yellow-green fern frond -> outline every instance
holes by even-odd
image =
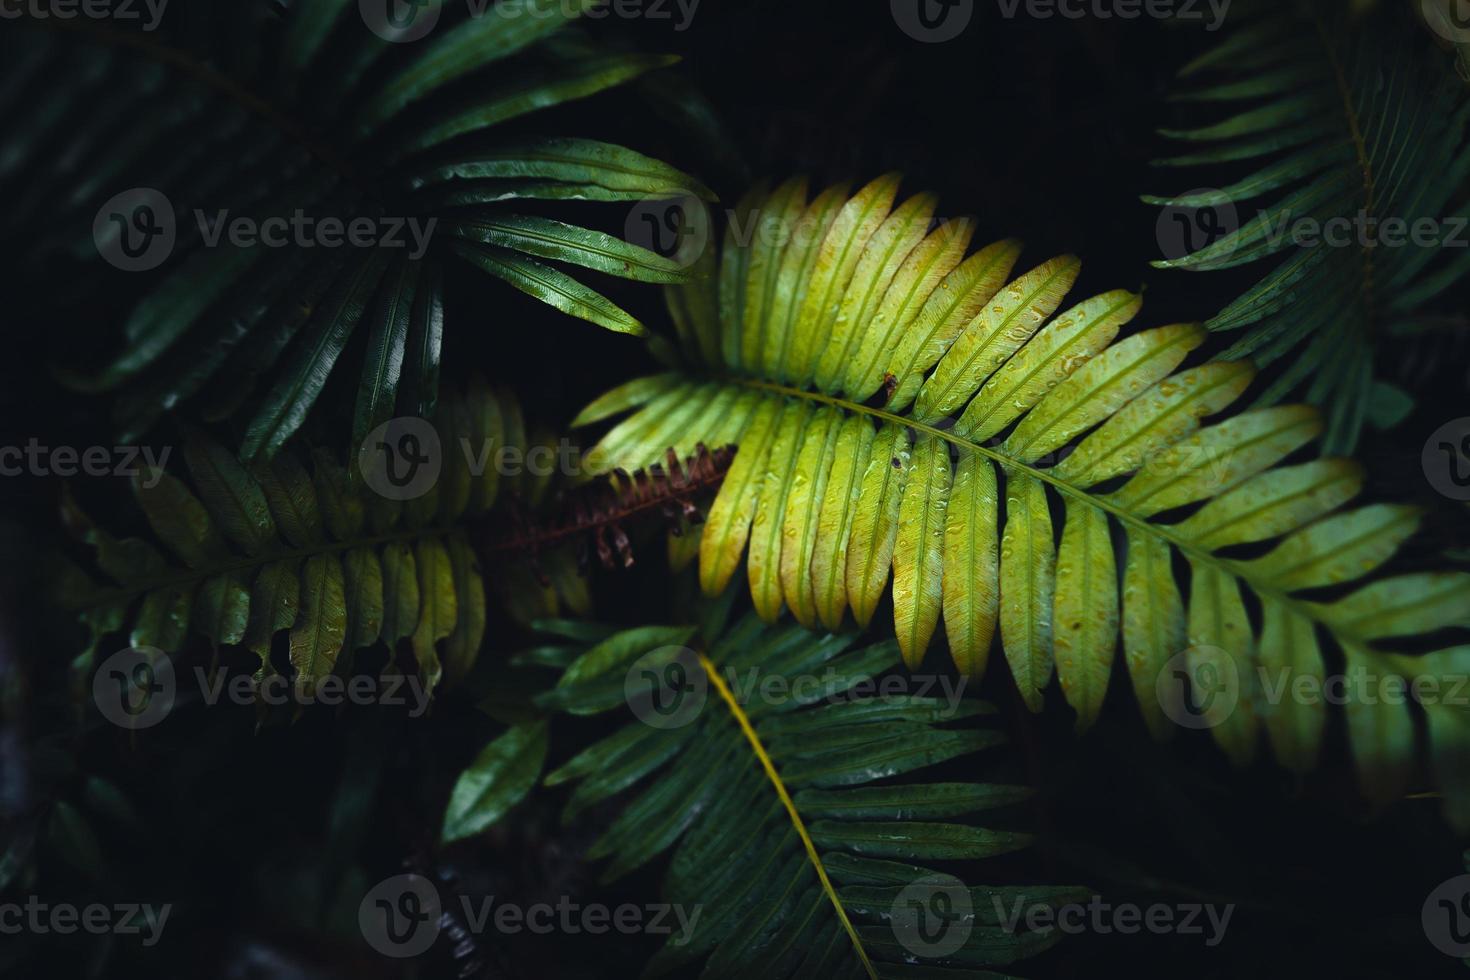
[[[1394,639],[1470,625],[1470,575],[1425,572],[1364,583],[1418,525],[1413,508],[1383,505],[1340,511],[1362,488],[1360,466],[1339,458],[1279,466],[1323,431],[1317,410],[1301,406],[1258,407],[1206,425],[1241,396],[1255,375],[1249,362],[1184,363],[1207,333],[1192,323],[1123,332],[1140,309],[1140,297],[1118,290],[1067,305],[1081,263],[1071,256],[1049,259],[1012,277],[1021,247],[1005,240],[967,255],[969,222],[932,222],[933,201],[923,194],[896,206],[898,178],[885,175],[850,196],[829,191],[809,201],[802,181],[742,201],[718,256],[716,276],[668,292],[687,368],[623,385],[587,408],[582,424],[631,410],[590,454],[596,469],[644,466],[671,446],[685,454],[699,442],[740,447],[704,527],[699,559],[702,587],[716,594],[744,563],[757,613],[770,622],[787,606],[802,624],[838,628],[848,607],[862,626],[873,617],[891,578],[894,626],[906,663],[918,664],[942,626],[953,661],[971,677],[983,673],[996,637],[1028,705],[1036,711],[1054,670],[1082,729],[1097,718],[1119,650],[1150,729],[1162,736],[1175,722],[1209,728],[1233,760],[1250,761],[1264,730],[1280,762],[1297,770],[1314,766],[1326,724],[1325,701],[1292,697],[1292,684],[1322,684],[1330,670],[1323,640],[1340,650],[1346,666],[1386,685],[1470,656],[1464,646],[1419,659],[1394,654]],[[1367,787],[1380,799],[1397,795],[1412,774],[1414,714],[1407,705],[1382,699],[1347,711],[1351,747]],[[1431,737],[1450,756],[1465,741],[1463,710],[1429,709]],[[1458,816],[1470,822],[1468,781],[1440,770]],[[1192,679],[1192,702],[1184,700],[1176,673]]]

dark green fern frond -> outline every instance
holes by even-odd
[[[98,568],[113,584],[81,597],[94,648],[102,636],[126,630],[130,645],[179,652],[192,631],[216,646],[240,645],[260,656],[262,673],[271,673],[270,652],[275,634],[290,630],[290,663],[304,684],[332,673],[340,657],[382,642],[392,651],[407,639],[428,685],[466,675],[478,655],[486,624],[485,584],[469,527],[524,477],[504,477],[491,465],[474,474],[467,455],[449,451],[437,482],[414,499],[393,500],[350,476],[332,452],[315,451],[308,466],[290,450],[248,466],[218,445],[196,436],[183,449],[192,486],[165,472],[149,472],[134,478],[134,493],[157,543],[139,538],[118,539],[89,520],[69,495],[65,502],[65,521],[78,537],[95,548]],[[475,385],[464,398],[444,398],[435,423],[444,446],[455,446],[461,436],[473,445],[513,446],[524,452],[524,438],[514,400]]]
[[[1274,264],[1263,279],[1207,322],[1209,330],[1239,334],[1221,359],[1253,358],[1260,367],[1280,364],[1280,372],[1255,400],[1265,406],[1294,394],[1324,409],[1326,452],[1351,451],[1365,421],[1386,428],[1405,414],[1408,400],[1375,377],[1380,357],[1420,330],[1433,302],[1470,273],[1470,218],[1465,191],[1470,169],[1470,100],[1452,54],[1440,50],[1409,4],[1386,4],[1362,18],[1335,0],[1259,4],[1252,19],[1240,4],[1231,10],[1232,27],[1217,45],[1182,69],[1173,101],[1185,103],[1200,125],[1162,131],[1188,147],[1162,164],[1195,174],[1205,167],[1238,167],[1240,178],[1216,190],[1143,198],[1168,209],[1161,217],[1160,240],[1179,238],[1159,267],[1203,271],[1269,261]],[[1198,186],[1204,178],[1180,177],[1176,180]]]
[[[848,610],[866,627],[891,581],[894,628],[906,662],[918,666],[943,622],[950,657],[964,674],[981,676],[997,640],[1028,707],[1039,711],[1054,672],[1083,729],[1101,712],[1120,648],[1140,708],[1157,738],[1181,724],[1207,728],[1235,762],[1253,760],[1264,732],[1280,762],[1298,771],[1315,767],[1328,726],[1327,701],[1294,698],[1294,684],[1321,687],[1330,677],[1366,675],[1384,690],[1457,671],[1470,647],[1451,646],[1470,624],[1470,575],[1445,569],[1369,579],[1419,526],[1415,508],[1385,505],[1341,510],[1362,489],[1362,467],[1338,457],[1280,466],[1322,433],[1320,413],[1305,405],[1259,407],[1204,426],[1246,392],[1254,373],[1248,363],[1220,361],[1179,369],[1206,337],[1198,325],[1178,324],[1122,334],[1142,305],[1139,297],[1117,289],[1061,309],[1081,266],[1075,256],[1053,258],[1008,282],[1020,245],[1004,240],[970,254],[968,225],[931,226],[933,196],[918,194],[896,206],[898,177],[877,178],[850,198],[841,187],[809,199],[804,179],[750,195],[741,205],[717,258],[718,276],[668,291],[685,368],[625,383],[587,407],[576,422],[589,424],[629,412],[588,455],[593,469],[636,466],[699,442],[740,447],[703,528],[699,559],[705,594],[719,595],[744,563],[756,612],[772,623],[787,606],[801,624],[839,629]],[[1408,701],[1376,696],[1345,711],[1351,749],[1365,789],[1378,800],[1396,799],[1416,775],[1418,713]],[[1470,778],[1450,761],[1470,737],[1470,711],[1442,701],[1424,707],[1435,748],[1434,770],[1458,823],[1470,825]],[[1427,657],[1400,654],[1446,645]],[[1192,679],[1188,701],[1176,676]]]
[[[120,431],[135,438],[165,412],[211,389],[210,414],[220,418],[250,399],[241,455],[269,459],[298,428],[355,337],[363,340],[354,430],[358,438],[392,415],[433,411],[442,343],[444,262],[453,255],[563,311],[620,332],[642,332],[637,320],[557,265],[650,282],[676,282],[685,275],[676,263],[612,236],[535,215],[538,202],[618,201],[709,192],[694,179],[624,147],[587,140],[500,136],[507,122],[620,85],[671,60],[639,54],[608,54],[568,64],[537,53],[544,40],[599,0],[499,0],[474,16],[454,5],[416,7],[397,44],[388,25],[371,28],[350,0],[205,0],[167,7],[156,31],[101,28],[86,20],[9,21],[0,50],[0,114],[8,139],[0,164],[0,188],[14,204],[0,221],[0,237],[43,257],[60,252],[100,266],[99,252],[137,272],[163,264],[156,284],[126,317],[120,354],[97,373],[73,380],[92,390],[125,389],[117,411]],[[336,232],[297,232],[296,218],[339,221]],[[231,239],[230,221],[253,221],[263,240]]]
[[[975,782],[916,782],[898,778],[1005,743],[996,730],[949,725],[994,711],[981,701],[889,693],[881,678],[901,664],[894,642],[853,649],[854,637],[816,634],[794,626],[771,627],[748,615],[702,654],[682,647],[693,631],[653,627],[612,634],[577,656],[542,704],[582,714],[622,707],[629,692],[649,693],[650,683],[676,700],[644,704],[645,716],[580,753],[545,778],[548,785],[574,784],[568,815],[628,790],[634,794],[587,856],[608,861],[604,878],[614,879],[668,852],[671,856],[662,899],[701,913],[689,936],[676,936],[655,956],[646,973],[655,976],[704,959],[703,975],[713,977],[976,977],[976,968],[1008,965],[1044,950],[1061,938],[1057,930],[1010,931],[1001,911],[1086,900],[1080,888],[966,887],[928,863],[980,859],[1024,848],[1030,835],[960,821],[1018,803],[1029,795],[1025,787]],[[761,695],[779,688],[790,697]]]

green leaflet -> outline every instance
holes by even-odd
[[[831,457],[841,432],[842,419],[836,409],[824,408],[819,411],[826,418],[817,420],[807,429],[796,463],[782,520],[779,572],[783,595],[798,621],[810,628],[815,624],[817,614],[814,581],[813,556],[820,524],[819,502],[825,499],[830,466],[824,465]]]
[[[335,555],[314,555],[306,561],[302,576],[302,595],[300,616],[290,635],[290,662],[297,672],[298,679],[309,690],[322,677],[331,673],[341,652],[346,633],[347,614],[343,573],[340,562]]]
[[[184,455],[193,483],[198,489],[205,507],[233,543],[252,555],[261,553],[275,541],[275,526],[265,492],[232,455],[220,447],[193,439],[185,443]]]
[[[740,336],[740,362],[748,364],[759,364],[769,351],[779,351],[785,344],[785,338],[775,336],[786,328],[787,317],[775,312],[782,300],[777,291],[783,269],[782,257],[790,235],[794,233],[807,196],[806,178],[794,178],[777,188],[767,200],[765,209],[754,217],[750,226],[738,228],[738,233],[752,236],[742,307],[743,323]]]
[[[941,600],[941,581],[946,511],[949,500],[951,477],[948,446],[932,436],[924,436],[914,449],[900,507],[897,533],[893,555],[895,628],[905,664],[912,669],[917,667],[938,623]]]
[[[1080,731],[1089,727],[1099,714],[1111,672],[1119,626],[1119,606],[1116,564],[1106,513],[1084,504],[1070,500],[1056,567],[1053,631],[1057,676],[1068,701],[1078,712],[1077,726]]]
[[[942,548],[943,572],[943,616],[951,654],[958,669],[968,676],[983,676],[998,622],[999,602],[999,547],[997,524],[1000,506],[994,465],[977,455],[969,454],[959,459],[946,515],[945,540]]]
[[[195,593],[192,617],[198,628],[214,645],[240,643],[246,632],[251,594],[240,574],[226,573],[209,578]]]
[[[294,564],[289,561],[279,561],[265,566],[257,573],[250,597],[247,628],[243,641],[261,660],[260,671],[262,675],[270,670],[269,657],[272,637],[277,633],[291,628],[299,615],[300,601],[300,577]]]
[[[1003,647],[1022,696],[1032,711],[1040,710],[1043,690],[1049,681],[1053,668],[1052,609],[1055,593],[1056,562],[1052,525],[1044,485],[1034,477],[1018,476],[1008,482],[1006,508],[1007,518],[1001,544],[1000,579],[1000,627]]]
[[[541,772],[547,749],[547,724],[543,721],[516,726],[488,744],[456,781],[445,814],[440,837],[442,842],[449,843],[476,835],[494,824],[533,788]]]
[[[640,323],[603,296],[556,269],[504,249],[473,245],[458,240],[450,245],[456,253],[485,272],[502,279],[518,289],[566,313],[622,333],[641,334],[646,332]]]
[[[795,401],[786,404],[776,424],[774,436],[755,501],[747,565],[752,598],[758,612],[769,622],[778,615],[783,601],[780,578],[780,562],[783,518],[799,461],[799,449],[811,407]]]
[[[423,53],[386,82],[375,96],[368,100],[357,115],[357,128],[369,132],[411,104],[460,77],[513,54],[559,28],[592,5],[592,0],[575,0],[571,5],[550,0],[527,0],[521,3],[494,3],[481,16],[472,17],[453,30],[432,39]]]
[[[1302,770],[1315,760],[1323,714],[1263,704],[1260,673],[1320,676],[1331,650],[1305,641],[1320,634],[1382,676],[1402,676],[1417,660],[1393,654],[1394,641],[1460,625],[1470,578],[1459,572],[1367,579],[1414,530],[1413,509],[1377,506],[1342,511],[1362,486],[1358,466],[1336,458],[1296,464],[1294,457],[1324,432],[1324,418],[1308,405],[1263,406],[1216,420],[1243,395],[1256,374],[1249,362],[1184,363],[1206,334],[1188,323],[1122,333],[1139,308],[1138,296],[1113,290],[1059,311],[1080,264],[1071,257],[1049,260],[1005,285],[1019,248],[1012,241],[986,246],[964,260],[909,232],[931,203],[922,197],[894,207],[896,180],[885,176],[839,206],[828,192],[807,205],[800,181],[746,196],[735,216],[826,214],[819,248],[793,234],[781,251],[727,235],[715,277],[675,287],[682,308],[716,311],[722,366],[623,385],[586,414],[604,418],[630,408],[589,456],[599,468],[635,468],[700,441],[741,446],[701,536],[701,584],[708,595],[721,594],[749,545],[748,575],[757,613],[771,622],[788,606],[799,621],[840,629],[847,606],[860,626],[870,622],[891,579],[897,639],[908,664],[919,663],[942,622],[952,661],[972,677],[983,673],[996,633],[1025,703],[1039,711],[1055,665],[1063,695],[1085,730],[1102,710],[1119,649],[1150,731],[1162,739],[1176,726],[1165,691],[1175,678],[1240,677],[1235,707],[1213,699],[1203,727],[1240,763],[1253,758],[1263,733],[1282,762]],[[1417,722],[1405,705],[1358,706],[1348,726],[1364,787],[1380,798]],[[794,315],[771,269],[788,270],[804,291]],[[860,369],[822,370],[821,359],[844,347],[859,353]],[[1303,597],[1300,590],[1364,581],[1332,602]],[[886,351],[890,369],[875,395],[867,355]],[[701,363],[710,346],[694,331],[683,332],[689,363]],[[878,310],[899,311],[909,325],[895,343]]]
[[[370,328],[361,381],[358,389],[349,450],[356,450],[372,430],[392,417],[402,375],[411,319],[414,312],[420,263],[398,259],[391,276],[384,280],[370,315]]]
[[[445,232],[466,240],[520,252],[645,282],[666,283],[685,281],[689,276],[679,263],[643,248],[602,233],[535,216],[509,215],[501,218],[446,223]]]
[[[582,190],[594,186],[618,195],[617,199],[635,199],[678,196],[687,193],[705,200],[713,200],[715,195],[696,179],[666,164],[624,147],[592,140],[568,138],[547,138],[512,144],[475,154],[472,160],[450,164],[428,172],[418,181],[420,186],[464,180],[503,179],[540,179],[560,182]]]
[[[569,665],[558,682],[558,687],[568,687],[594,679],[624,666],[639,656],[663,647],[678,647],[688,641],[694,632],[690,627],[651,626],[616,633],[593,646]]]
[[[181,481],[167,473],[154,471],[133,479],[134,494],[156,534],[173,553],[194,569],[203,567],[223,552],[224,544],[218,529],[203,506]]]

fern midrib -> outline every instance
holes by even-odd
[[[848,935],[867,975],[873,980],[877,980],[878,974],[829,877],[820,856],[792,797],[749,719],[723,678],[719,669],[702,651],[698,657],[711,685],[716,689],[751,746],[768,778],[786,810],[818,877],[822,888],[832,905],[844,930]]]
[[[437,538],[465,530],[464,525],[436,525],[385,534],[250,556],[244,556],[206,568],[178,571],[149,580],[134,586],[112,588],[92,593],[85,602],[69,608],[76,610],[93,609],[121,601],[130,601],[138,596],[162,589],[194,583],[198,584],[217,576],[245,570],[258,570],[268,565],[282,562],[303,560],[318,556],[339,554],[358,548],[376,548],[388,544]]]
[[[1321,622],[1342,642],[1367,647],[1370,640],[1322,619],[1318,611],[1320,607],[1292,597],[1287,592],[1256,581],[1249,575],[1243,563],[1221,557],[1174,533],[1167,527],[1137,516],[1106,499],[1078,487],[1042,469],[1023,463],[995,450],[958,437],[948,430],[943,430],[917,420],[824,394],[759,380],[736,378],[730,382],[790,397],[812,400],[930,434],[960,448],[974,452],[998,464],[1005,470],[1024,473],[1052,486],[1064,496],[1103,510],[1123,524],[1163,540],[1193,560],[1205,564],[1247,584],[1258,595],[1280,603],[1313,622]]]

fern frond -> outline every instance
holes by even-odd
[[[1420,659],[1396,655],[1403,637],[1470,625],[1470,574],[1431,571],[1363,583],[1416,528],[1420,515],[1411,507],[1380,505],[1339,512],[1361,487],[1361,467],[1339,458],[1276,466],[1323,431],[1317,410],[1302,406],[1260,407],[1203,427],[1244,392],[1255,373],[1248,363],[1219,361],[1177,370],[1206,334],[1198,325],[1169,325],[1117,337],[1140,308],[1140,298],[1119,290],[1085,300],[1056,315],[1080,268],[1075,257],[1053,258],[1007,283],[1020,246],[1006,240],[963,257],[971,229],[959,223],[928,229],[932,200],[920,195],[894,209],[898,178],[885,175],[849,198],[828,192],[808,203],[803,181],[749,197],[730,224],[716,279],[669,292],[688,370],[627,383],[594,404],[635,412],[612,428],[587,458],[593,469],[628,467],[699,442],[740,446],[702,532],[699,575],[706,594],[721,593],[748,551],[747,574],[756,611],[772,622],[786,605],[803,625],[838,629],[849,606],[860,626],[872,619],[891,575],[894,627],[906,663],[918,665],[942,619],[955,666],[972,677],[983,674],[996,634],[1027,705],[1039,711],[1053,668],[1082,729],[1101,709],[1120,640],[1129,677],[1150,729],[1162,738],[1182,707],[1160,697],[1165,671],[1184,657],[1204,723],[1234,761],[1252,759],[1263,727],[1280,762],[1299,770],[1315,765],[1326,724],[1326,705],[1293,700],[1291,684],[1324,680],[1331,666],[1324,638],[1340,649],[1344,673],[1368,672],[1384,683],[1465,660],[1465,646]],[[1366,786],[1380,800],[1395,797],[1413,771],[1415,718],[1408,706],[1382,701],[1347,712],[1352,750]],[[1470,823],[1470,783],[1459,770],[1437,770],[1459,820]],[[1442,707],[1447,721],[1430,731],[1448,749],[1464,743],[1463,709]],[[1238,680],[1233,707],[1199,685],[1211,677]],[[747,244],[735,238],[747,215],[777,216]]]
[[[492,465],[475,474],[465,455],[447,451],[439,480],[419,497],[401,501],[387,498],[349,475],[333,454],[318,448],[307,465],[291,451],[248,465],[218,445],[196,435],[183,448],[192,486],[163,471],[136,476],[133,490],[155,540],[115,537],[89,520],[69,494],[64,501],[64,519],[75,536],[94,547],[99,570],[115,584],[80,597],[83,619],[92,630],[92,648],[106,634],[127,630],[130,645],[179,652],[192,631],[216,646],[242,645],[260,657],[260,673],[269,674],[272,639],[289,630],[290,663],[306,685],[334,672],[341,657],[382,642],[391,652],[406,639],[429,686],[466,675],[478,656],[486,625],[485,585],[469,524],[487,513],[520,477],[500,476]],[[463,396],[441,400],[435,423],[444,446],[485,440],[524,451],[524,434],[501,425],[502,416],[520,417],[512,397],[475,384]]]
[[[628,789],[636,793],[587,855],[609,860],[604,877],[613,880],[671,851],[664,900],[702,912],[690,935],[668,943],[648,966],[647,975],[659,975],[705,958],[705,976],[848,977],[971,976],[974,968],[1011,964],[1049,947],[1061,937],[1059,931],[1014,932],[1002,927],[996,910],[1021,904],[1050,905],[1086,899],[1084,888],[960,888],[956,880],[919,863],[981,859],[1027,847],[1030,835],[951,821],[1015,804],[1030,795],[1025,787],[982,783],[894,783],[894,778],[1003,744],[1003,735],[992,730],[943,726],[994,712],[979,701],[871,693],[900,661],[893,642],[853,649],[853,637],[815,634],[793,625],[771,627],[748,615],[700,655],[682,647],[693,631],[651,627],[609,635],[571,661],[556,689],[539,699],[546,706],[585,714],[623,706],[630,668],[689,671],[675,726],[657,727],[638,720],[589,747],[546,777],[546,785],[576,784],[566,811],[571,815]],[[934,950],[904,943],[905,894],[919,899],[924,882],[953,881],[974,914],[953,908],[954,949]],[[750,690],[790,690],[791,698],[746,697],[742,679],[759,674]]]
[[[1265,277],[1205,324],[1211,330],[1239,334],[1222,359],[1252,358],[1263,368],[1291,355],[1276,379],[1258,395],[1257,404],[1273,404],[1295,393],[1326,412],[1325,451],[1351,451],[1365,421],[1385,429],[1407,414],[1404,400],[1374,378],[1382,351],[1398,344],[1432,303],[1470,272],[1466,248],[1466,179],[1470,174],[1470,104],[1453,55],[1440,50],[1415,16],[1419,5],[1392,4],[1361,17],[1339,2],[1311,0],[1258,6],[1253,20],[1232,9],[1233,29],[1181,71],[1173,100],[1198,105],[1202,125],[1162,131],[1169,138],[1189,144],[1185,152],[1161,163],[1179,169],[1239,165],[1241,177],[1218,191],[1144,197],[1145,202],[1174,209],[1160,218],[1218,226],[1229,233],[1154,263],[1158,267],[1203,271],[1273,260],[1277,263]],[[1223,228],[1225,208],[1236,214],[1238,229]],[[1317,232],[1296,242],[1296,230]]]
[[[97,373],[71,379],[85,390],[123,390],[117,425],[135,439],[163,413],[231,378],[209,407],[215,418],[236,411],[255,379],[271,379],[254,397],[241,449],[244,459],[270,458],[299,427],[354,339],[365,334],[353,434],[359,438],[396,413],[432,414],[442,345],[444,261],[451,254],[562,310],[616,331],[643,332],[634,317],[556,265],[665,284],[686,275],[675,262],[614,237],[528,213],[545,201],[622,201],[710,192],[690,176],[624,147],[583,139],[503,137],[503,123],[620,85],[671,60],[638,54],[606,55],[569,65],[537,52],[546,39],[597,1],[501,0],[473,17],[447,6],[414,7],[414,18],[443,17],[429,36],[397,45],[370,30],[356,4],[340,0],[297,0],[288,6],[256,0],[207,0],[167,12],[154,33],[103,30],[85,21],[19,22],[0,45],[0,107],[9,137],[0,168],[0,185],[17,204],[0,224],[0,238],[26,241],[28,252],[45,256],[63,252],[95,265],[99,251],[132,239],[139,214],[160,229],[167,222],[156,199],[112,201],[129,188],[153,188],[171,203],[177,240],[158,281],[127,316],[121,353]],[[216,218],[282,222],[267,243],[236,244]],[[304,242],[288,229],[302,216],[369,231]]]

